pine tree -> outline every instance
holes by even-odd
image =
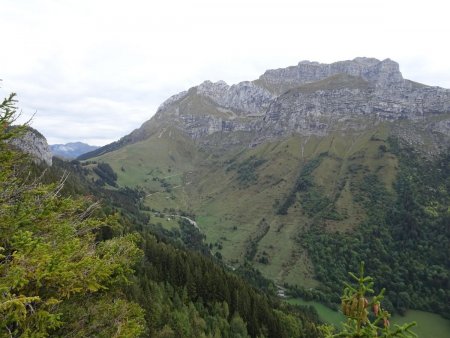
[[[10,127],[17,117],[14,95],[12,94],[1,102],[0,107],[0,337],[45,337],[53,333],[60,335],[112,337],[135,337],[142,333],[145,326],[143,311],[138,305],[125,300],[119,286],[127,282],[132,271],[131,267],[142,255],[135,243],[137,237],[133,234],[98,243],[95,240],[95,231],[101,227],[116,222],[115,218],[99,219],[92,217],[96,204],[85,198],[61,197],[60,192],[65,180],[49,185],[42,184],[39,178],[31,177],[29,159],[10,145],[10,140],[19,136],[25,127]]]
[[[347,317],[347,321],[343,324],[343,328],[341,332],[334,334],[334,328],[326,325],[321,328],[326,338],[336,338],[340,337],[345,338],[368,338],[377,337],[390,338],[397,337],[402,338],[417,337],[417,335],[410,330],[415,324],[415,322],[405,324],[401,326],[396,325],[392,327],[389,321],[390,315],[388,311],[382,309],[381,303],[385,289],[383,289],[378,295],[368,298],[370,294],[374,293],[373,287],[374,283],[372,278],[364,275],[364,263],[360,263],[360,271],[359,276],[349,272],[356,285],[345,283],[344,295],[341,298],[341,305],[343,314]]]

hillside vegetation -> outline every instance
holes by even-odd
[[[280,284],[297,285],[300,289],[314,287],[318,292],[314,297],[326,303],[337,303],[342,280],[346,272],[355,268],[361,260],[366,260],[368,272],[378,278],[380,286],[391,289],[385,300],[389,307],[402,312],[409,308],[423,309],[444,314],[448,311],[446,302],[436,303],[440,299],[448,297],[448,271],[441,248],[448,247],[447,210],[448,192],[443,159],[424,157],[422,151],[406,148],[396,141],[397,128],[388,122],[360,132],[336,132],[324,137],[296,135],[276,141],[263,143],[253,148],[231,147],[227,149],[199,147],[180,133],[167,130],[144,141],[133,144],[95,159],[109,163],[117,174],[117,183],[121,186],[139,187],[145,195],[142,207],[153,211],[148,213],[150,219],[158,215],[189,214],[194,218],[212,252],[229,265],[238,267],[248,261],[268,278]],[[176,217],[164,217],[159,224],[168,231],[180,231]],[[406,258],[409,263],[407,269],[401,266]],[[426,191],[439,191],[441,195],[430,194]],[[422,283],[411,283],[416,278]]]
[[[256,288],[215,261],[206,250],[201,254],[197,252],[204,248],[201,235],[191,223],[180,220],[182,242],[148,220],[150,216],[145,214],[145,206],[141,205],[142,191],[120,187],[116,184],[117,176],[108,163],[85,163],[56,160],[51,168],[34,164],[31,160],[6,142],[13,137],[20,137],[21,128],[7,128],[17,115],[12,95],[0,105],[0,291],[0,337],[44,337],[53,336],[76,337],[252,337],[305,337],[320,336],[317,314],[308,307],[292,307],[278,301],[273,295]],[[187,249],[183,243],[197,244],[195,252]]]

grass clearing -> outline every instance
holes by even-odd
[[[437,338],[446,338],[450,337],[450,320],[445,319],[439,315],[427,312],[416,310],[408,310],[405,316],[395,315],[391,317],[391,325],[397,324],[398,325],[415,321],[418,324],[411,330],[414,332],[420,337],[426,338],[430,337]],[[341,312],[333,310],[320,303],[313,301],[305,301],[299,298],[291,298],[286,301],[291,304],[313,306],[316,310],[323,321],[334,325],[337,327],[341,327],[341,323],[345,321],[345,317]]]
[[[410,310],[403,316],[393,316],[391,322],[394,324],[401,325],[405,323],[414,321],[417,322],[417,326],[414,327],[413,330],[419,337],[428,338],[426,337],[439,338],[446,338],[450,337],[450,320],[445,319],[439,315],[427,312],[415,310]]]
[[[343,219],[327,220],[323,223],[329,231],[342,231],[350,229],[360,223],[365,217],[363,210],[354,200],[353,186],[357,185],[367,171],[377,170],[388,186],[392,182],[396,171],[396,159],[392,154],[379,152],[380,145],[384,144],[390,131],[383,125],[379,125],[368,131],[343,134],[338,131],[324,137],[294,135],[288,138],[261,144],[253,148],[216,148],[208,151],[200,150],[193,141],[175,130],[165,129],[145,140],[106,154],[96,160],[109,163],[118,175],[119,186],[141,187],[146,193],[145,205],[153,210],[162,211],[172,208],[194,213],[199,227],[206,236],[206,243],[220,244],[221,250],[216,246],[214,250],[219,250],[225,262],[233,264],[243,262],[250,238],[259,238],[255,244],[256,254],[253,263],[266,276],[280,283],[286,282],[311,287],[317,286],[312,265],[298,240],[298,235],[316,221],[313,215],[309,217],[298,193],[286,216],[276,214],[277,204],[284,200],[293,188],[303,166],[310,160],[324,153],[321,164],[311,173],[319,193],[333,202],[335,210]],[[255,236],[262,218],[271,226],[263,237]],[[258,262],[264,255],[269,259],[265,264]],[[166,229],[171,229],[173,224],[162,224]],[[239,168],[249,171],[243,175]]]
[[[320,319],[327,323],[331,324],[337,327],[341,327],[341,323],[345,320],[345,316],[341,313],[337,311],[335,311],[320,303],[315,301],[305,301],[300,298],[293,298],[286,300],[289,303],[294,305],[313,306],[316,310],[318,314]]]

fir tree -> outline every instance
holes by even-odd
[[[29,159],[10,145],[10,139],[19,137],[26,126],[12,128],[11,125],[17,117],[14,95],[12,94],[1,102],[0,107],[0,337],[44,337],[54,334],[65,336],[136,337],[144,331],[145,323],[142,309],[136,304],[127,301],[118,287],[127,282],[132,271],[130,267],[142,255],[135,243],[137,237],[132,234],[97,243],[95,239],[95,231],[101,227],[116,222],[115,218],[97,219],[92,216],[96,204],[85,198],[61,197],[60,192],[65,180],[48,185],[42,183],[39,177],[32,177]]]

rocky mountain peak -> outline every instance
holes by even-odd
[[[285,68],[266,71],[256,82],[278,95],[288,90],[302,85],[308,83],[319,81],[331,76],[338,74],[345,74],[360,77],[375,84],[377,86],[383,87],[402,84],[404,81],[397,62],[387,59],[381,61],[377,59],[373,58],[358,57],[353,60],[341,61],[329,64],[324,64],[316,62],[304,61],[299,62],[297,66],[293,66]]]
[[[399,64],[389,59],[381,60],[373,58],[358,57],[353,60],[341,61],[329,64],[307,61],[302,61],[296,66],[272,70],[268,70],[255,81],[244,81],[230,86],[224,81],[212,82],[208,80],[195,87],[172,96],[157,109],[160,113],[190,95],[197,95],[208,99],[220,107],[230,109],[240,115],[263,115],[274,98],[290,90],[309,83],[320,81],[335,75],[344,74],[362,79],[369,82],[373,87],[386,88],[394,86],[404,86],[405,82],[399,69]],[[188,113],[196,115],[192,110]]]
[[[101,153],[131,143],[137,142],[168,128],[176,128],[193,139],[202,143],[209,143],[208,137],[213,134],[230,135],[234,132],[246,133],[246,139],[255,144],[294,133],[309,135],[325,135],[334,131],[361,130],[374,123],[404,119],[423,124],[426,118],[441,115],[442,122],[429,127],[449,137],[448,125],[450,110],[450,90],[427,86],[404,79],[400,71],[398,63],[390,59],[379,60],[374,58],[358,57],[352,60],[341,61],[329,64],[301,60],[297,65],[284,68],[268,70],[255,81],[244,81],[230,86],[223,81],[213,82],[207,81],[171,97],[160,106],[155,116],[141,127],[115,144],[113,148],[104,147],[95,153]]]
[[[208,80],[203,82],[203,83],[196,87],[198,95],[202,95],[210,98],[217,103],[223,105],[227,105],[225,103],[230,87],[225,81],[212,82]]]
[[[372,66],[368,67],[362,72],[361,77],[370,81],[375,82],[377,86],[384,87],[388,87],[392,85],[403,85],[404,81],[403,77],[399,69],[399,64],[396,62],[389,59],[386,59]]]
[[[353,59],[353,61],[358,63],[363,64],[367,66],[373,66],[379,63],[381,61],[375,58],[363,57],[357,57]]]

